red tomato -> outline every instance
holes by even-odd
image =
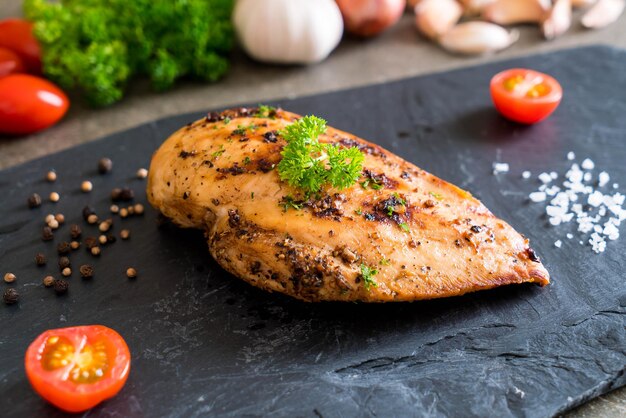
[[[32,32],[33,24],[23,19],[12,18],[0,20],[0,47],[4,47],[13,51],[21,57],[29,72],[36,74],[41,74],[41,53],[39,44]]]
[[[0,133],[16,135],[33,133],[46,128],[58,122],[67,111],[69,104],[68,98],[60,89],[50,82],[35,76],[24,74],[12,74],[0,79]]]
[[[130,369],[130,352],[124,340],[115,330],[99,325],[90,325],[48,330],[37,337],[27,350],[25,358],[26,374],[32,386],[39,395],[60,409],[70,412],[80,412],[90,409],[101,402],[114,396],[122,389],[128,377]]]
[[[11,50],[6,48],[0,47],[0,77],[3,77],[9,74],[14,73],[25,72],[25,67],[22,60],[16,53]]]
[[[562,87],[552,76],[528,69],[510,69],[497,74],[491,80],[490,87],[492,99],[498,111],[505,117],[516,122],[527,124],[532,124],[547,118],[558,106],[562,97]]]

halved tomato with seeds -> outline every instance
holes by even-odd
[[[48,330],[41,334],[28,348],[25,358],[26,373],[31,384],[37,393],[57,407],[69,412],[79,412],[87,410],[116,395],[123,387],[128,377],[130,369],[130,352],[124,340],[115,330],[99,325],[91,325]]]
[[[498,111],[507,118],[520,123],[529,124],[538,122],[549,116],[558,106],[562,97],[562,87],[552,76],[532,70],[517,68],[504,71],[495,75],[491,80],[490,87],[492,99]]]

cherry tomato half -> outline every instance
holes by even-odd
[[[0,77],[3,77],[9,74],[14,73],[19,73],[25,71],[25,67],[22,60],[16,53],[11,50],[6,48],[0,47]]]
[[[12,50],[21,57],[29,72],[36,74],[41,74],[41,53],[40,46],[32,31],[33,24],[23,19],[12,18],[0,20],[0,46]]]
[[[504,71],[495,75],[492,79],[490,85],[491,95],[496,108],[505,117],[518,123],[531,124],[541,121],[550,115],[558,106],[562,97],[562,89],[559,83],[551,76],[533,70],[516,68]]]
[[[46,128],[58,122],[67,111],[69,104],[68,98],[57,86],[46,80],[35,76],[24,74],[12,74],[0,79],[0,133],[16,135],[33,133]]]
[[[116,331],[101,325],[90,325],[48,330],[37,337],[27,350],[25,358],[26,374],[32,386],[39,395],[60,409],[70,412],[80,412],[90,409],[101,402],[114,396],[122,389],[129,375],[131,358],[128,347],[124,340]]]

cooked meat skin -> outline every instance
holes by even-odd
[[[285,142],[277,132],[301,116],[280,109],[267,118],[255,117],[257,110],[240,108],[214,113],[177,131],[154,153],[150,167],[147,192],[150,203],[180,227],[203,229],[212,255],[223,268],[251,284],[266,290],[280,292],[305,301],[356,301],[371,302],[410,301],[454,296],[508,284],[528,282],[544,285],[549,284],[549,275],[524,237],[490,211],[469,193],[430,174],[384,149],[348,133],[330,127],[319,141],[359,147],[366,156],[361,181],[345,190],[327,190],[305,201],[298,191],[280,180],[276,167]],[[367,286],[362,276],[362,265],[377,269],[374,286]]]

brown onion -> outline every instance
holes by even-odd
[[[343,16],[346,29],[350,32],[359,36],[368,37],[377,35],[397,22],[401,16],[406,6],[406,0],[336,0]]]

